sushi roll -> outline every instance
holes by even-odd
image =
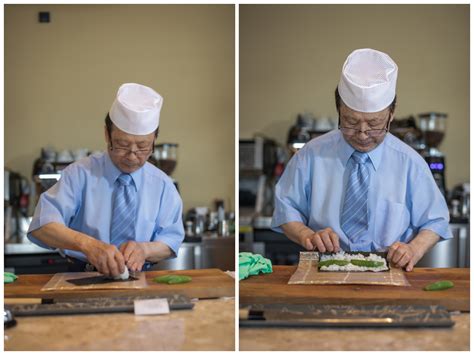
[[[347,253],[341,250],[340,252],[331,254],[320,254],[318,265],[319,271],[352,271],[363,272],[368,271],[377,272],[389,270],[386,259],[379,255],[372,253],[365,253],[366,255],[359,253]]]

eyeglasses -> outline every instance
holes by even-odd
[[[142,158],[146,157],[149,154],[153,151],[153,148],[149,149],[139,149],[134,151],[127,148],[117,147],[113,147],[111,143],[111,150],[115,152],[117,154],[121,156],[127,156],[132,153],[136,155],[137,157]]]
[[[146,149],[139,149],[134,151],[130,149],[118,146],[113,147],[112,139],[109,131],[108,130],[107,134],[109,138],[110,146],[110,150],[121,156],[127,156],[132,153],[136,155],[137,158],[142,158],[147,157],[150,153],[154,152],[154,142],[151,143],[153,147]]]
[[[353,136],[359,133],[363,133],[370,137],[379,137],[385,134],[389,131],[390,123],[390,114],[389,114],[387,122],[386,127],[382,129],[371,129],[363,131],[355,128],[345,127],[341,127],[340,122],[340,116],[339,119],[339,123],[338,127],[340,131],[344,134],[348,136]]]

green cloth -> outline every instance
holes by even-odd
[[[19,277],[14,274],[9,272],[4,272],[4,283],[12,283]]]
[[[257,275],[260,273],[272,273],[272,265],[270,260],[263,257],[262,255],[245,252],[241,252],[239,255],[239,280],[245,279],[252,275]]]

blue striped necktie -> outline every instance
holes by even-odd
[[[366,164],[368,157],[367,153],[362,153],[355,150],[351,158],[355,164],[352,170],[347,184],[342,214],[340,219],[341,223],[341,228],[349,239],[354,242],[368,230],[368,194],[370,178],[369,175],[369,169]]]
[[[122,174],[116,179],[113,201],[112,220],[110,230],[110,243],[115,245],[118,247],[127,240],[135,240],[135,222],[136,218],[137,194],[134,186],[132,182],[132,178],[130,174]]]

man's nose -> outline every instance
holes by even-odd
[[[134,151],[130,150],[129,150],[126,155],[126,158],[129,160],[134,160],[132,161],[138,160],[139,160],[139,159],[135,150]]]
[[[367,131],[367,128],[360,128],[357,134],[358,137],[361,138],[365,139],[369,137],[369,136],[366,131]]]

